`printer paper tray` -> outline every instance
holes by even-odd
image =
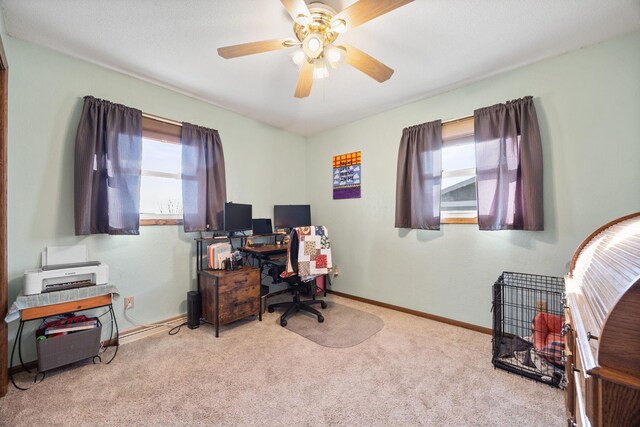
[[[97,285],[90,280],[79,280],[81,281],[76,281],[63,283],[53,284],[45,286],[45,289],[42,290],[43,293],[71,289],[92,286]]]

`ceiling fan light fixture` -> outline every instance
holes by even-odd
[[[343,33],[347,29],[346,25],[346,21],[338,18],[331,22],[331,30],[337,33]]]
[[[323,59],[320,58],[315,60],[314,64],[313,77],[315,79],[322,79],[328,77],[329,73]]]
[[[304,27],[307,27],[311,22],[311,18],[308,16],[304,14],[300,14],[295,18],[295,22],[300,25]]]
[[[315,33],[312,33],[304,39],[302,47],[307,56],[312,59],[316,58],[322,53],[323,47],[323,42],[321,36]]]
[[[294,51],[295,52],[291,55],[291,59],[294,64],[299,67],[307,60],[307,56],[303,50],[302,49],[298,49]]]
[[[324,50],[324,57],[331,65],[334,69],[340,62],[342,62],[346,54],[346,50],[344,48],[330,44]]]
[[[308,44],[308,48],[313,52],[318,52],[321,47],[321,42],[318,38],[314,37],[311,37]]]
[[[264,40],[221,47],[216,50],[221,58],[229,59],[284,49],[291,49],[290,60],[299,67],[298,82],[294,94],[295,98],[305,98],[310,94],[314,79],[322,79],[329,75],[328,67],[336,68],[344,62],[380,83],[387,81],[393,74],[394,70],[367,54],[350,45],[340,42],[336,43],[341,34],[414,1],[415,0],[349,0],[350,5],[338,12],[330,5],[324,4],[325,0],[280,0],[293,22],[293,32],[295,38],[283,38]],[[345,3],[332,0],[331,3]]]

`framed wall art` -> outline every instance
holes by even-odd
[[[333,199],[348,199],[361,197],[361,178],[362,174],[361,151],[333,156]]]

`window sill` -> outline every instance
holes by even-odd
[[[441,224],[478,224],[477,218],[444,218],[442,219],[441,220]]]
[[[180,219],[140,219],[140,226],[145,226],[168,225],[182,225],[184,220]]]

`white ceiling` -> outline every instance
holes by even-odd
[[[298,71],[289,59],[287,50],[225,60],[216,54],[217,47],[267,39],[293,36],[291,20],[279,0],[110,0],[1,0],[9,36],[22,39],[176,89],[266,123],[306,136],[328,129],[507,70],[640,29],[640,0],[418,0],[342,35],[338,38],[362,50],[396,70],[390,80],[381,84],[344,63],[326,79],[315,82],[310,97],[298,100],[293,97]],[[355,0],[324,0],[339,11]]]

